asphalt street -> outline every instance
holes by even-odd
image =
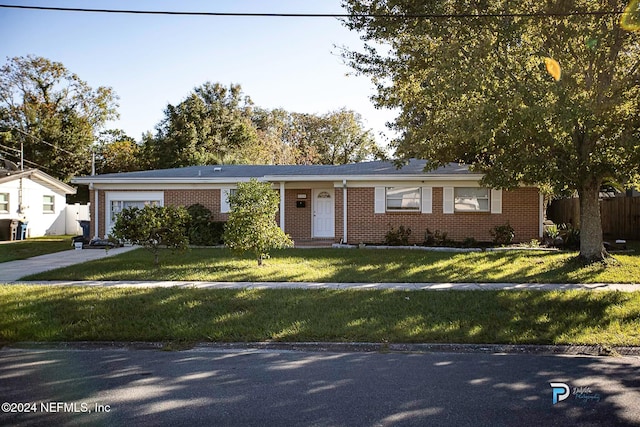
[[[640,357],[598,357],[515,354],[340,352],[322,352],[271,350],[227,350],[196,347],[190,350],[169,352],[126,348],[0,349],[0,394],[4,409],[0,414],[0,425],[127,425],[146,426],[169,425],[210,426],[589,426],[611,426],[640,425]],[[553,404],[551,382],[565,383],[570,391],[566,399]]]

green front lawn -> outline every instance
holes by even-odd
[[[640,251],[616,255],[619,264],[606,266],[599,264],[585,266],[575,260],[576,253],[524,251],[458,253],[409,250],[327,249],[294,249],[274,251],[263,267],[257,267],[255,259],[250,257],[236,258],[227,249],[193,249],[187,252],[173,254],[167,250],[161,254],[162,268],[154,269],[152,255],[143,248],[117,256],[26,277],[27,280],[177,280],[200,281],[283,281],[338,282],[492,282],[541,283],[640,283]]]
[[[46,237],[29,239],[21,241],[3,242],[0,245],[0,263],[32,257],[71,249],[71,236],[48,236]]]
[[[116,341],[247,342],[266,341],[305,342],[480,343],[540,344],[596,344],[616,346],[640,346],[640,293],[572,291],[438,291],[278,290],[219,290],[176,288],[133,288],[29,286],[0,286],[0,342],[45,341]]]

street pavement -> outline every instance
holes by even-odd
[[[5,348],[0,350],[0,394],[4,409],[0,413],[0,425],[25,426],[35,425],[238,426],[640,426],[640,357],[597,357],[518,354],[353,352],[320,352],[273,350],[226,350],[203,347],[173,352],[110,347],[86,349],[85,348]],[[567,398],[554,404],[551,382],[567,385]]]

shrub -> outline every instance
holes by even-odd
[[[493,243],[501,245],[506,245],[511,244],[515,236],[514,230],[508,222],[507,224],[495,226],[490,231],[490,233],[493,238]]]
[[[571,224],[559,224],[558,229],[559,237],[561,237],[563,241],[563,246],[570,248],[579,248],[580,244],[580,229],[576,228]]]
[[[193,204],[186,209],[190,216],[190,220],[187,229],[187,233],[189,238],[189,242],[194,245],[209,246],[223,244],[224,222],[216,221],[212,221],[212,212],[201,204]]]
[[[472,248],[478,246],[478,243],[475,238],[471,237],[468,237],[464,239],[462,243],[462,246],[466,248]]]
[[[425,234],[425,243],[424,241],[425,246],[450,246],[453,242],[447,237],[449,233],[445,232],[441,232],[439,229],[432,233],[428,227]]]
[[[394,246],[405,246],[409,245],[409,237],[411,234],[411,230],[409,227],[399,226],[397,229],[389,224],[390,230],[386,233],[384,241],[385,245]]]
[[[170,206],[164,207],[147,205],[142,209],[135,207],[124,209],[118,215],[110,237],[122,241],[127,241],[133,244],[142,246],[154,253],[154,262],[157,267],[159,263],[159,249],[164,246],[176,250],[183,250],[187,248],[188,240],[186,233],[186,226],[189,219],[189,215],[185,208]]]
[[[229,196],[230,211],[229,218],[225,226],[224,239],[226,245],[235,252],[241,253],[247,251],[253,252],[256,256],[258,265],[262,265],[262,260],[269,257],[268,250],[292,247],[293,243],[288,235],[283,232],[277,225],[275,221],[275,215],[279,208],[279,196],[271,187],[269,183],[260,182],[252,178],[249,182],[239,183],[235,193]]]

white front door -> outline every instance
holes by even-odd
[[[334,199],[334,189],[315,189],[313,192],[312,211],[313,209],[313,237],[320,237],[325,238],[334,237],[335,218]]]

